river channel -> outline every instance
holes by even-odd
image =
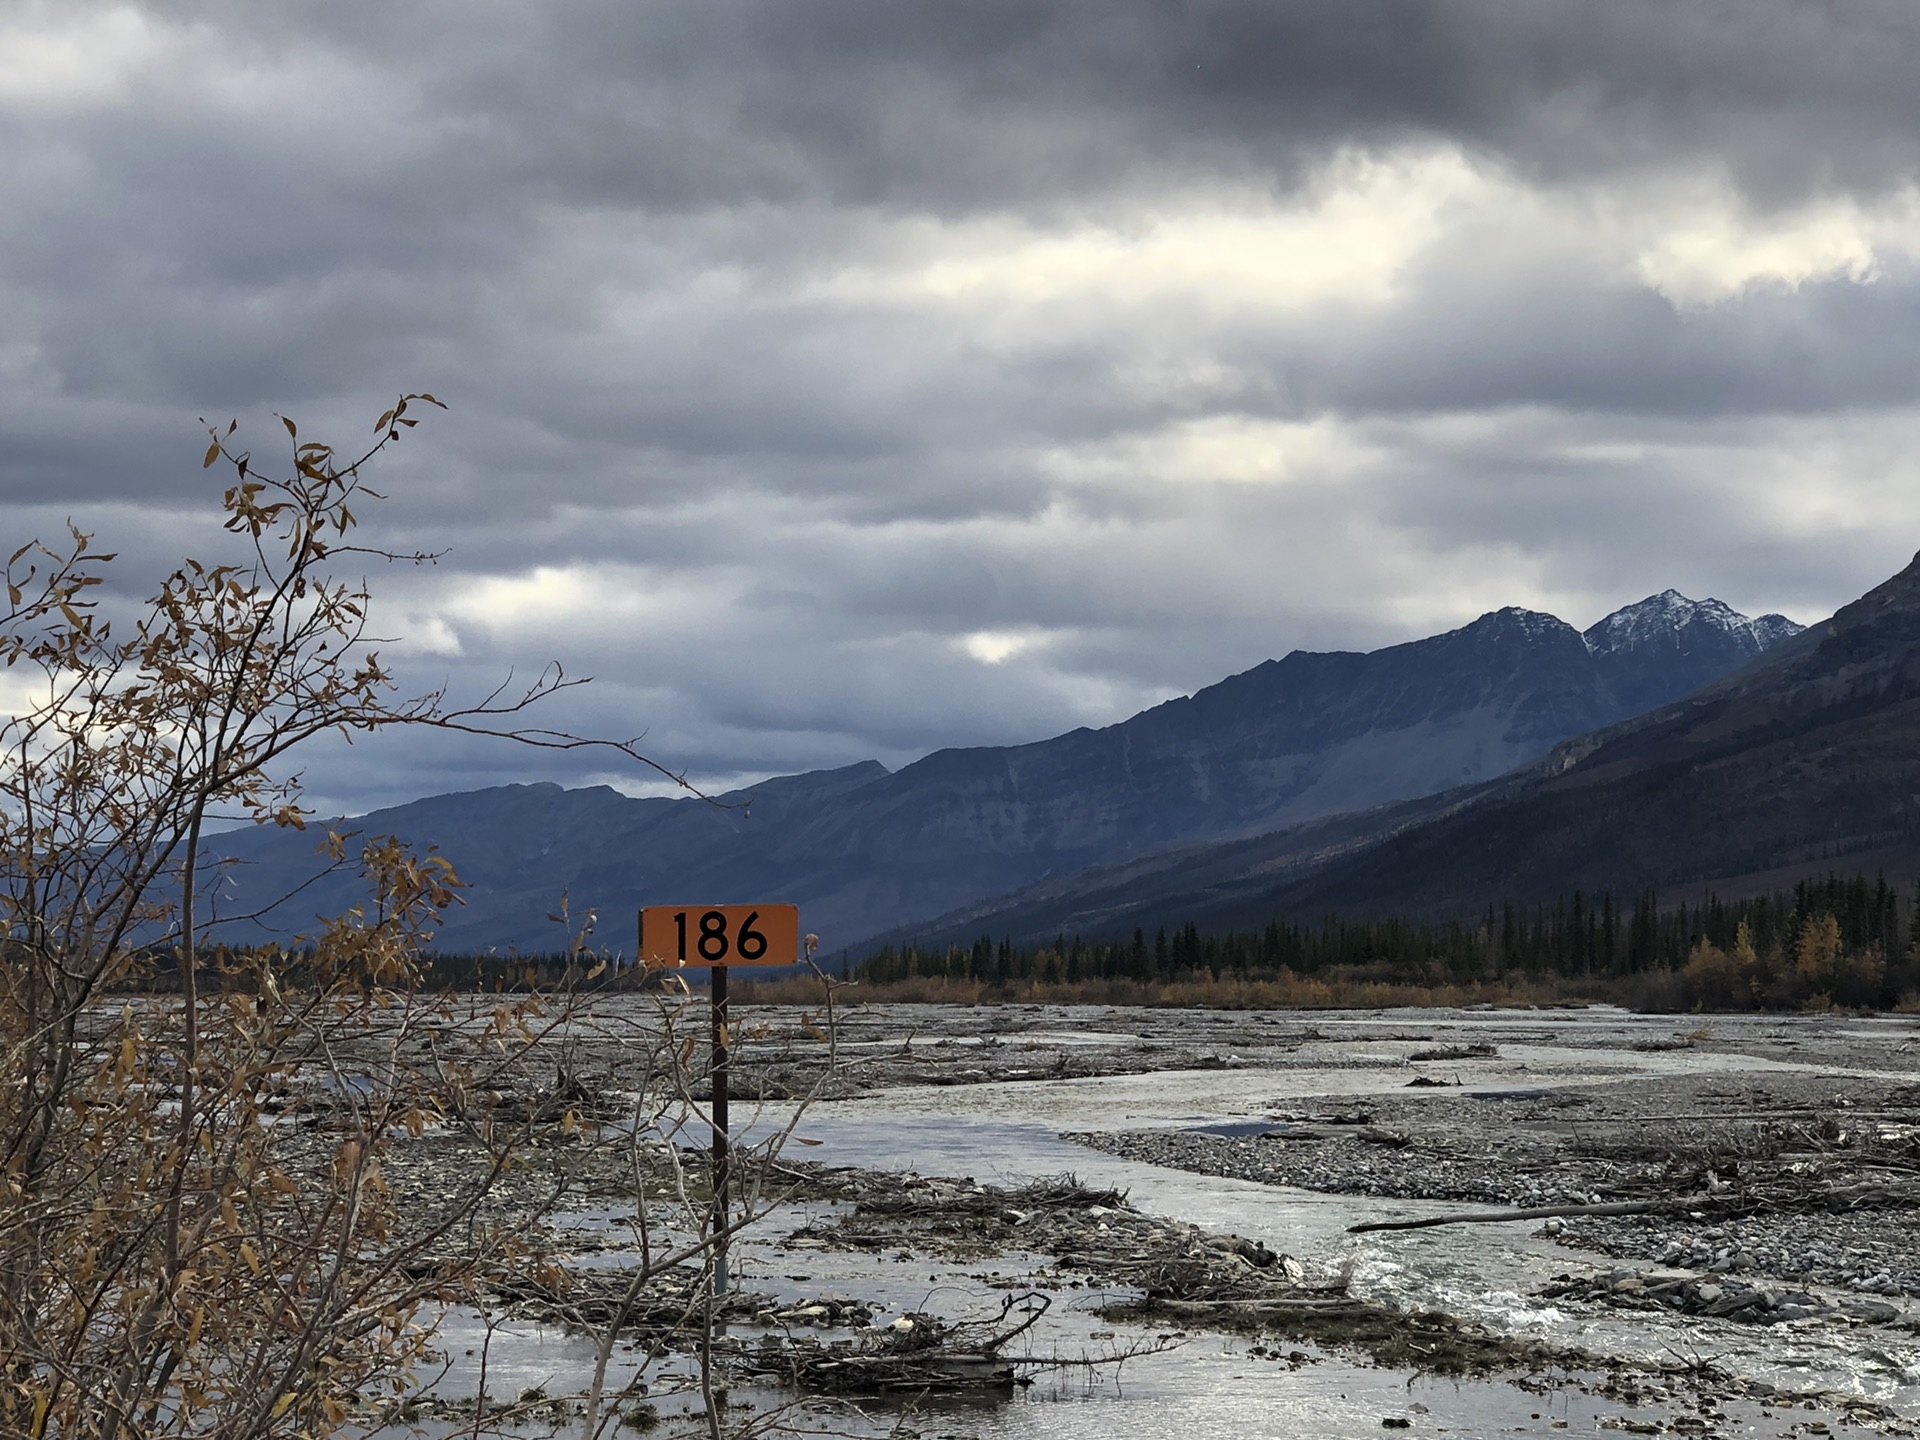
[[[1126,1160],[1061,1138],[1068,1133],[1149,1130],[1233,1131],[1330,1097],[1407,1096],[1409,1047],[1432,1040],[1495,1045],[1498,1057],[1449,1065],[1450,1094],[1548,1093],[1708,1074],[1748,1079],[1794,1074],[1920,1081],[1911,1019],[1716,1022],[1716,1043],[1695,1048],[1634,1049],[1643,1037],[1673,1034],[1676,1021],[1597,1009],[1565,1012],[1379,1012],[1314,1014],[1314,1038],[1276,1055],[1226,1053],[1204,1069],[889,1087],[811,1107],[799,1128],[809,1161],[1012,1185],[1069,1171],[1091,1185],[1120,1189],[1141,1211],[1260,1241],[1317,1272],[1347,1271],[1354,1293],[1410,1309],[1446,1311],[1494,1330],[1658,1368],[1692,1360],[1787,1391],[1857,1396],[1920,1417],[1920,1347],[1912,1331],[1893,1326],[1763,1325],[1549,1303],[1533,1297],[1552,1276],[1607,1261],[1569,1251],[1525,1222],[1352,1235],[1351,1224],[1461,1210],[1459,1203],[1317,1193]],[[1119,1365],[1046,1367],[1010,1401],[899,1416],[799,1411],[790,1420],[801,1431],[1000,1437],[1353,1436],[1392,1433],[1471,1435],[1612,1431],[1742,1435],[1844,1433],[1846,1404],[1822,1400],[1820,1420],[1775,1402],[1728,1397],[1702,1421],[1532,1376],[1460,1381],[1374,1367],[1350,1357],[1286,1347],[1291,1361],[1247,1338],[1196,1333]],[[811,1217],[790,1207],[771,1215],[735,1249],[735,1283],[791,1303],[830,1292],[862,1299],[884,1313],[993,1311],[1031,1256],[958,1267],[935,1258],[795,1251],[784,1238]],[[538,1326],[517,1326],[496,1341],[499,1383],[563,1393],[581,1383],[592,1359],[586,1341]],[[1036,1358],[1094,1358],[1163,1337],[1105,1324],[1091,1313],[1100,1295],[1060,1291],[1046,1323],[1030,1336]],[[1058,1010],[1026,1016],[1020,1042],[1027,1047],[1136,1047],[1143,1041],[1140,1012]],[[902,1007],[896,1028],[872,1014],[847,1045],[848,1060],[926,1045],[985,1045],[977,1013],[945,1035],[938,1015]],[[1182,1023],[1163,1012],[1149,1020],[1158,1035]],[[775,1116],[739,1123],[747,1140]]]

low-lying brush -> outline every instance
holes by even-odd
[[[882,982],[827,980],[813,976],[735,985],[735,997],[744,1003],[820,1007],[831,984],[838,1004],[1087,1004],[1179,1008],[1256,1009],[1331,1009],[1488,1006],[1500,1008],[1547,1008],[1608,1002],[1657,1012],[1680,1009],[1678,987],[1671,976],[1633,976],[1614,980],[1518,977],[1502,981],[1459,983],[1407,983],[1348,973],[1309,977],[1283,972],[1273,977],[1195,976],[1166,981],[1102,979],[1071,982],[1022,980],[1000,983],[919,976]]]

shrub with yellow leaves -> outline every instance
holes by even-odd
[[[38,1436],[322,1435],[346,1422],[357,1402],[401,1388],[428,1348],[434,1316],[524,1257],[524,1224],[485,1207],[525,1128],[463,1121],[484,1159],[436,1205],[401,1212],[385,1181],[392,1144],[470,1113],[465,1102],[529,1056],[545,1021],[533,1003],[498,1007],[483,1060],[451,1064],[434,1043],[447,1003],[415,992],[421,947],[460,885],[449,863],[387,839],[323,841],[315,865],[358,867],[368,899],[285,951],[236,952],[208,942],[206,827],[235,817],[302,830],[309,823],[288,758],[318,736],[424,725],[545,745],[586,743],[517,724],[527,706],[577,683],[553,668],[527,689],[456,708],[441,691],[404,697],[370,642],[367,587],[333,572],[343,556],[357,569],[385,553],[355,542],[365,468],[435,398],[408,394],[380,418],[373,447],[349,458],[286,427],[290,449],[285,478],[264,478],[227,428],[213,430],[205,462],[234,472],[222,500],[232,557],[181,563],[131,616],[110,619],[99,598],[114,559],[75,527],[61,545],[25,544],[6,563],[0,655],[30,702],[0,722],[0,1339],[0,1432]]]

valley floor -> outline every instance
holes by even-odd
[[[1920,1405],[1920,1023],[1910,1017],[1645,1017],[1614,1009],[1274,1012],[1079,1007],[858,1005],[835,1014],[777,1006],[737,1006],[734,1130],[747,1148],[794,1124],[781,1155],[741,1158],[743,1190],[757,1184],[766,1213],[738,1239],[726,1333],[714,1342],[732,1407],[776,1433],[1015,1437],[1181,1435],[1547,1434],[1565,1430],[1740,1436],[1915,1432]],[[604,1163],[570,1130],[541,1144],[571,1189],[544,1232],[573,1282],[555,1295],[505,1296],[490,1325],[489,1393],[536,1395],[554,1434],[574,1434],[569,1398],[590,1375],[596,1309],[635,1262],[637,1223],[677,1172],[697,1203],[659,1208],[653,1242],[698,1211],[704,1131],[676,1133],[677,1165]],[[683,1320],[701,1279],[665,1275],[614,1365],[618,1380],[656,1346],[647,1401],[629,1412],[666,1433],[709,1433]],[[606,997],[562,1035],[568,1071],[619,1113],[631,1052],[617,1037],[645,1027],[646,1000]],[[429,1200],[462,1165],[452,1137],[404,1142],[391,1179],[410,1204]],[[923,1386],[931,1363],[995,1365],[1025,1381],[934,1402]],[[417,1414],[451,1433],[473,1410],[454,1316],[448,1376]],[[1353,1229],[1507,1210],[1566,1213],[1404,1230]]]
[[[1145,1210],[1215,1224],[1320,1268],[1346,1266],[1363,1294],[1414,1311],[1437,1309],[1509,1338],[1569,1346],[1606,1359],[1657,1366],[1663,1354],[1709,1354],[1726,1372],[1789,1387],[1810,1379],[1920,1416],[1920,1310],[1920,1023],[1908,1016],[1648,1017],[1606,1007],[1301,1013],[1044,1006],[878,1006],[847,1011],[837,1028],[837,1078],[804,1127],[824,1139],[819,1155],[934,1174],[1026,1174],[1055,1166],[1128,1189]],[[798,1090],[810,1068],[782,1012],[771,1011],[756,1072],[772,1091]],[[1517,1221],[1349,1236],[1347,1226],[1511,1209],[1567,1212]]]

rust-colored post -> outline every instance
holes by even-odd
[[[729,1095],[728,966],[716,964],[711,971],[712,1057],[711,1075],[712,1177],[713,1203],[712,1230],[715,1240],[713,1263],[713,1294],[716,1301],[725,1297],[728,1286],[727,1228],[730,1190]]]

